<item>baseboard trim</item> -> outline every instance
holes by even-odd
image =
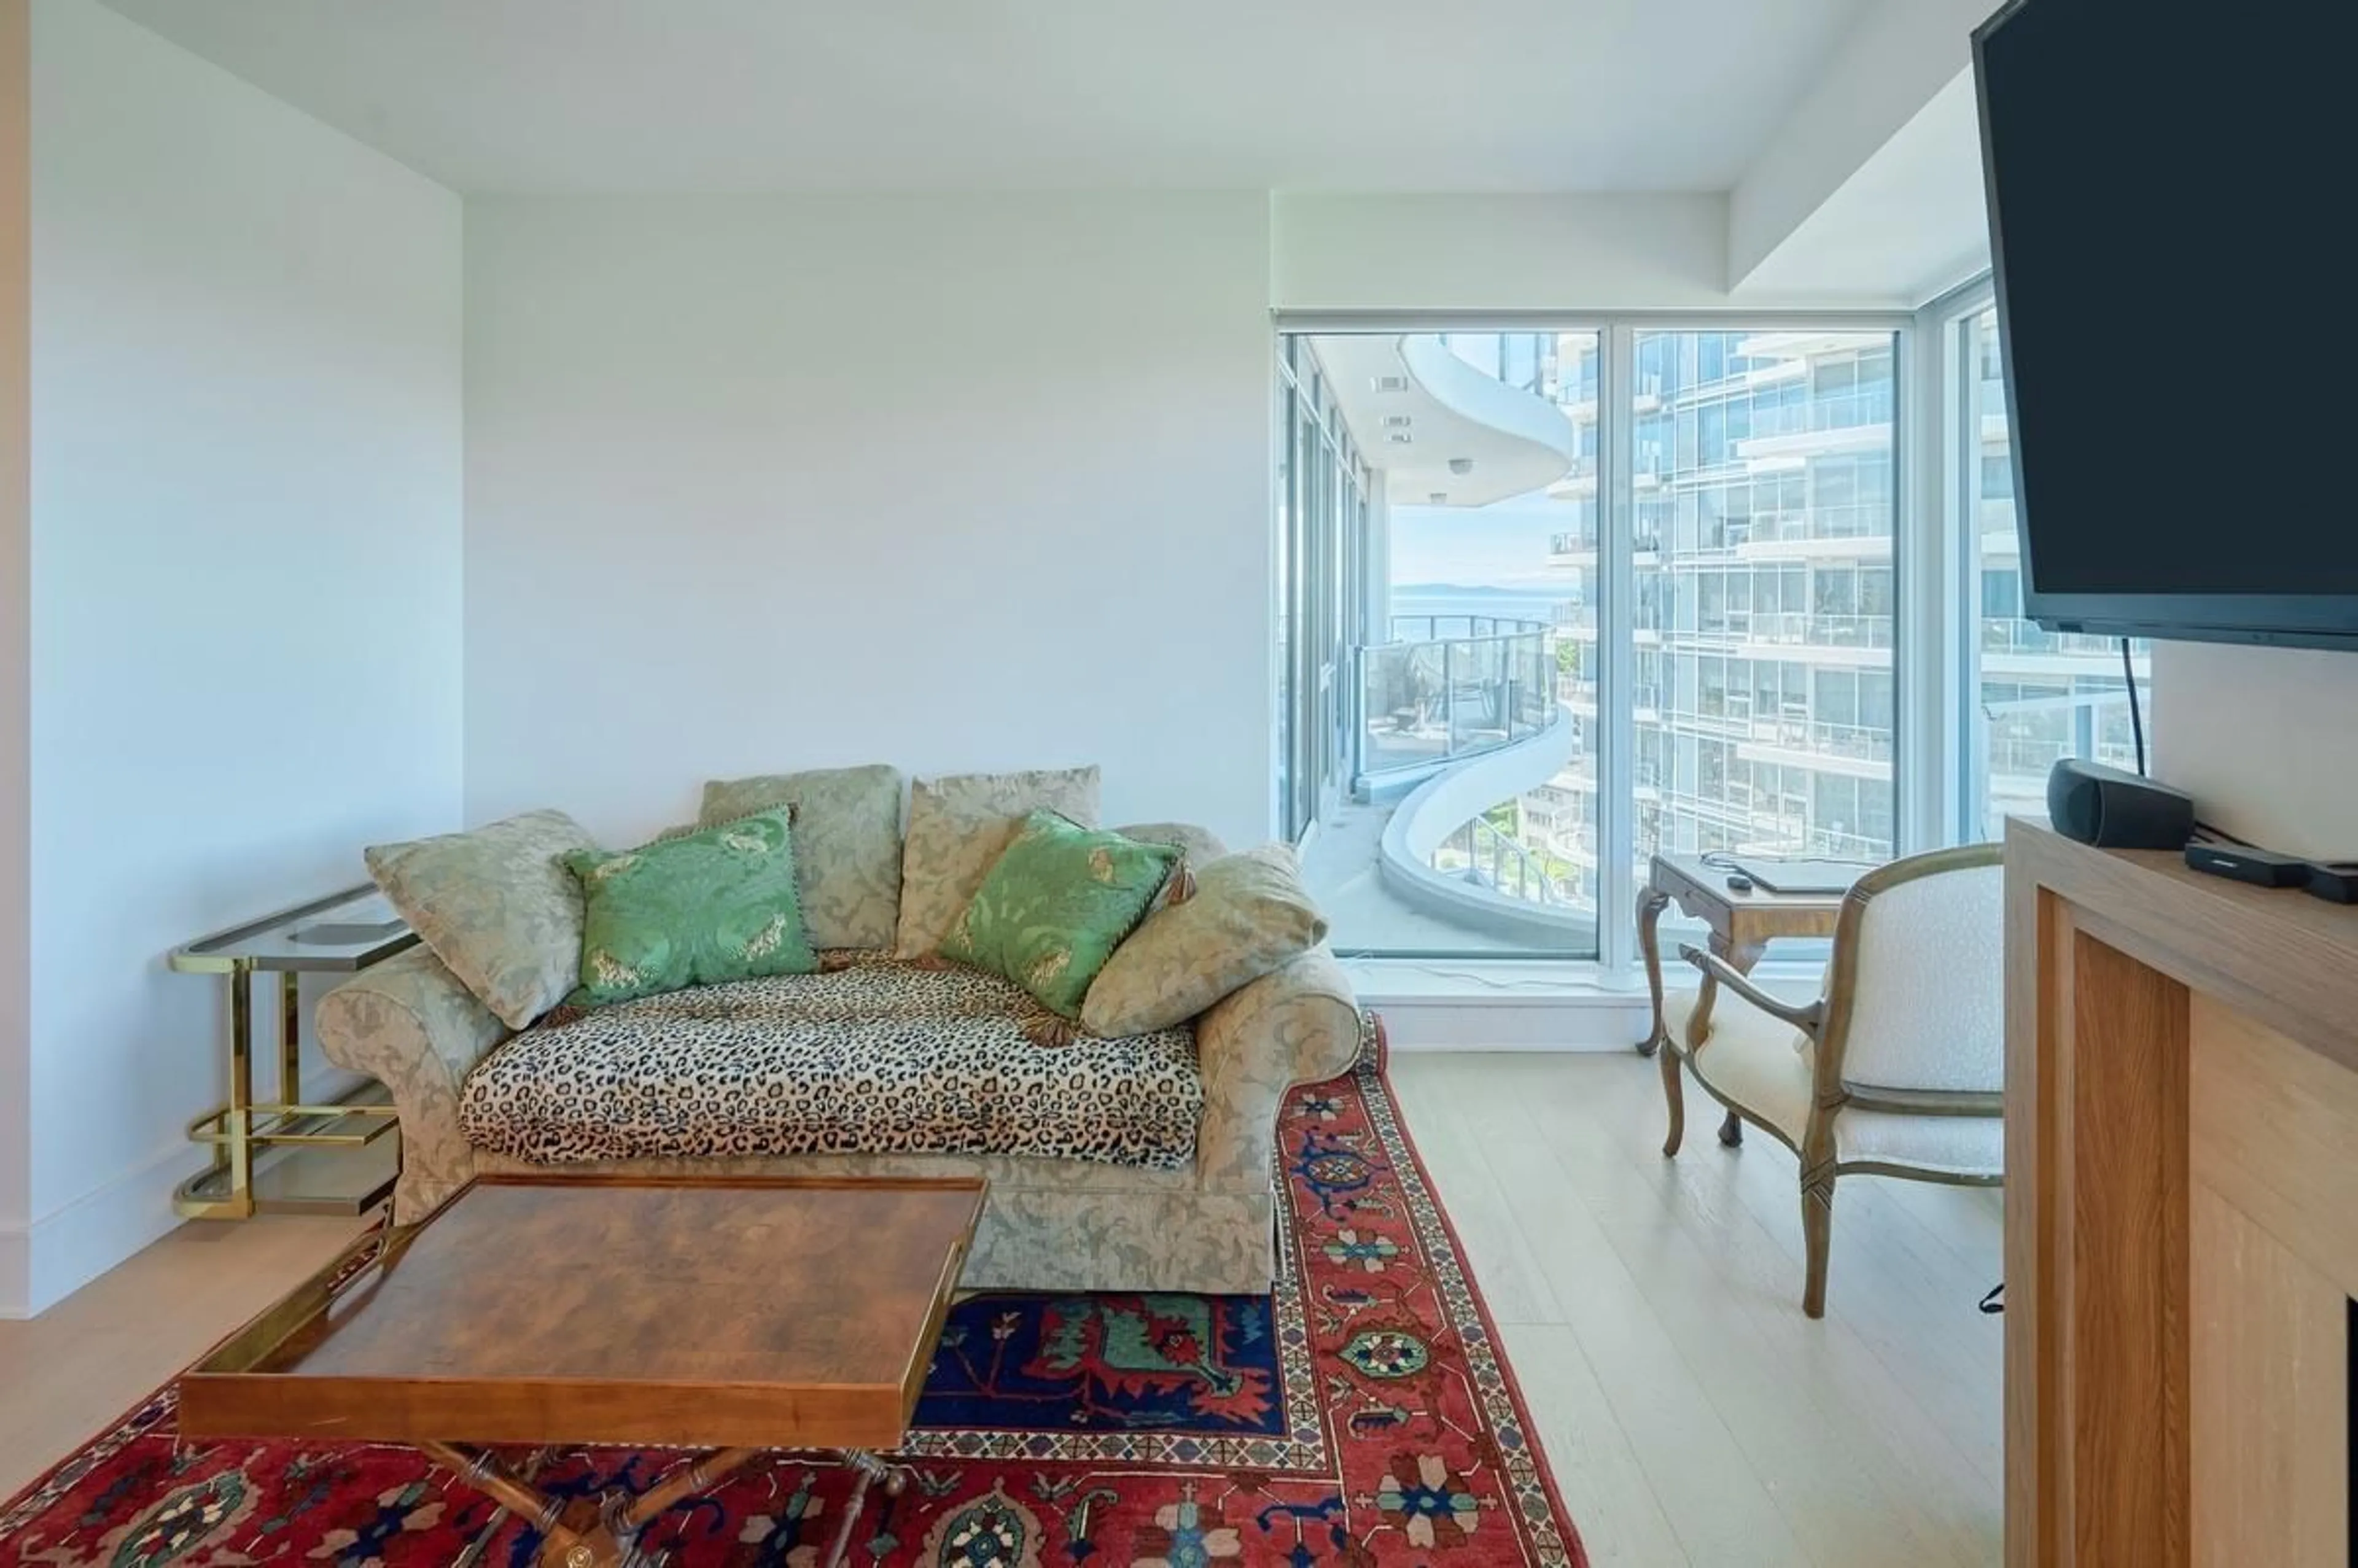
[[[19,1319],[34,1316],[177,1227],[181,1221],[172,1205],[173,1190],[193,1166],[188,1143],[176,1140],[139,1166],[120,1174],[14,1233],[0,1232],[0,1318]]]
[[[1576,1002],[1461,999],[1375,999],[1369,1003],[1383,1015],[1388,1041],[1393,1049],[1410,1052],[1607,1052],[1629,1050],[1651,1027],[1651,1004],[1642,997],[1601,1004],[1594,998]]]

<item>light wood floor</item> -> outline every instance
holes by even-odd
[[[1859,1178],[1837,1189],[1828,1316],[1815,1325],[1801,1317],[1799,1202],[1793,1156],[1758,1134],[1740,1153],[1721,1149],[1701,1093],[1690,1087],[1690,1141],[1677,1161],[1663,1161],[1657,1070],[1635,1056],[1405,1056],[1392,1073],[1405,1113],[1489,1300],[1571,1511],[1596,1564],[1943,1568],[1996,1563],[2000,1552],[2000,1321],[1976,1314],[1974,1302],[1999,1276],[1997,1195]],[[0,1497],[13,1491],[333,1253],[352,1222],[276,1218],[184,1228],[32,1323],[0,1324]]]
[[[1657,1067],[1632,1055],[1395,1056],[1392,1076],[1402,1108],[1488,1299],[1573,1517],[1596,1564],[1847,1568],[1981,1568],[2001,1558],[2001,1320],[1978,1314],[1974,1303],[2000,1277],[2001,1204],[1996,1193],[1858,1177],[1836,1187],[1827,1317],[1814,1324],[1801,1315],[1802,1247],[1795,1157],[1757,1131],[1739,1152],[1717,1144],[1715,1107],[1690,1082],[1687,1144],[1674,1162],[1662,1158],[1663,1112]]]
[[[52,1463],[92,1436],[232,1331],[328,1261],[361,1225],[354,1219],[273,1217],[243,1222],[187,1224],[31,1321],[0,1323],[0,1500],[12,1496]]]

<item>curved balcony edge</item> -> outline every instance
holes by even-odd
[[[1528,738],[1458,762],[1426,780],[1402,800],[1386,825],[1379,849],[1379,875],[1386,889],[1420,912],[1487,935],[1547,947],[1593,946],[1596,932],[1595,912],[1566,906],[1550,907],[1498,893],[1432,866],[1430,857],[1444,839],[1491,806],[1549,782],[1571,758],[1578,743],[1570,709],[1558,706],[1554,719]]]
[[[1487,472],[1466,487],[1470,498],[1455,502],[1461,505],[1480,503],[1470,496],[1494,500],[1552,485],[1572,471],[1578,459],[1578,437],[1574,426],[1554,401],[1508,384],[1459,358],[1436,333],[1402,334],[1396,344],[1402,365],[1425,394],[1451,414],[1525,449],[1530,466],[1520,460],[1503,468],[1513,479],[1498,481]],[[1516,488],[1498,490],[1499,483],[1510,483]]]

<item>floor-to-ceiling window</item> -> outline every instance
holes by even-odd
[[[1340,950],[1393,955],[1529,954],[1586,958],[1597,953],[1594,772],[1597,733],[1593,584],[1561,565],[1563,551],[1596,547],[1597,334],[1592,331],[1336,333],[1286,338],[1282,356],[1292,406],[1331,415],[1325,438],[1357,455],[1363,482],[1329,508],[1314,486],[1292,481],[1297,560],[1314,569],[1325,514],[1339,525],[1340,600],[1358,617],[1334,658],[1336,708],[1324,711],[1317,688],[1304,683],[1290,705],[1302,729],[1331,740],[1338,792],[1324,801],[1296,782],[1290,827],[1305,840],[1305,872],[1328,912]],[[1302,635],[1318,640],[1326,606],[1316,591],[1293,589]],[[1292,678],[1323,684],[1328,672],[1297,652]],[[1286,460],[1298,466],[1310,441],[1297,411]]]
[[[1823,857],[1864,861],[2001,832],[2006,815],[2042,811],[2047,771],[2063,756],[2134,765],[2130,687],[2117,641],[2046,632],[2023,620],[2003,351],[1986,280],[1929,304],[1908,327],[1876,320],[1585,324],[1577,330],[1329,333],[1284,339],[1282,438],[1288,828],[1310,838],[1304,863],[1346,953],[1627,957],[1630,899],[1655,851]],[[2143,693],[2146,649],[2134,643],[2127,663]]]
[[[1323,392],[1368,466],[1355,560],[1380,579],[1346,687],[1357,708],[1338,803],[1314,808],[1298,784],[1296,828],[1316,823],[1304,863],[1347,953],[1597,956],[1656,849],[1887,859],[1896,850],[1896,332],[1888,329],[1728,329],[1326,334],[1287,339],[1293,384]],[[1603,774],[1607,734],[1628,727],[1619,796]],[[1319,734],[1328,730],[1308,689],[1292,705]],[[1310,659],[1294,658],[1296,681],[1318,679]],[[1290,489],[1296,504],[1319,504],[1297,478]]]
[[[1636,607],[1636,875],[1658,850],[1818,856],[1878,861],[1896,852],[1895,333],[1802,330],[1638,333],[1631,425]]]
[[[2137,763],[2122,648],[2115,638],[2047,632],[2021,618],[2021,575],[2003,357],[1996,311],[1984,288],[1972,291],[1942,325],[1950,339],[1946,435],[1953,480],[1942,525],[1962,549],[1962,598],[1955,616],[1964,642],[1965,694],[1958,752],[1964,770],[1959,797],[1962,838],[1997,838],[2009,814],[2044,816],[2046,775],[2056,762],[2068,757],[2088,758],[2127,769]],[[2128,654],[2142,693],[2147,674],[2145,643],[2134,642]]]
[[[1297,839],[1323,816],[1331,816],[1348,786],[1353,707],[1346,687],[1356,646],[1364,637],[1364,599],[1355,589],[1366,571],[1364,556],[1374,520],[1368,495],[1374,479],[1343,414],[1331,378],[1301,340],[1287,339],[1278,366],[1279,706],[1279,807],[1285,832]]]

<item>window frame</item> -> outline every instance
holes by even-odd
[[[1940,544],[1941,508],[1926,504],[1925,469],[1940,467],[1925,437],[1937,421],[1925,365],[1943,356],[1925,351],[1926,310],[1516,312],[1277,311],[1271,318],[1281,362],[1289,338],[1322,334],[1496,332],[1595,333],[1599,342],[1597,398],[1598,622],[1601,628],[1638,624],[1636,474],[1646,470],[1645,427],[1634,406],[1642,384],[1636,348],[1639,333],[1826,331],[1888,334],[1893,359],[1892,387],[1893,760],[1892,822],[1896,856],[1953,842],[1954,764],[1944,734],[1957,714],[1943,693],[1956,690],[1950,643],[1955,568]],[[1600,635],[1597,645],[1598,915],[1596,970],[1625,984],[1639,968],[1634,913],[1640,880],[1634,861],[1640,809],[1637,802],[1636,646],[1633,638]],[[1659,433],[1666,460],[1679,437],[1675,427]],[[1553,955],[1535,954],[1514,962],[1548,961]]]

